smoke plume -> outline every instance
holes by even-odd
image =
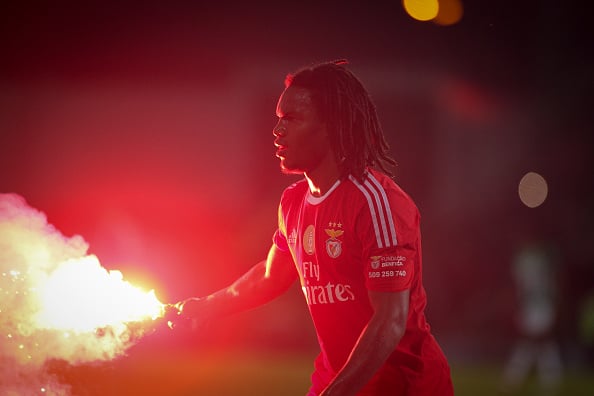
[[[23,197],[16,194],[0,194],[0,394],[11,396],[48,395],[70,395],[70,386],[59,382],[48,368],[48,363],[58,360],[74,365],[82,363],[110,360],[124,353],[134,340],[134,332],[123,321],[118,325],[107,324],[91,330],[63,327],[47,321],[46,300],[61,293],[52,291],[49,296],[46,286],[55,280],[53,275],[74,267],[79,270],[85,266],[91,268],[92,278],[109,277],[108,271],[102,268],[95,257],[87,255],[88,245],[81,236],[66,237],[50,224],[43,213],[29,206]],[[84,314],[88,315],[98,311],[97,306],[83,307],[81,312],[69,312],[78,309],[69,307],[60,300],[86,301],[76,296],[65,294],[57,297],[66,312],[51,313],[53,319],[80,317]],[[86,283],[92,281],[75,273],[69,282],[74,288],[65,287],[61,289],[82,293],[89,289]],[[119,303],[106,301],[104,296],[96,296],[102,300],[103,310],[109,311]]]

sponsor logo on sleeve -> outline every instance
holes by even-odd
[[[391,255],[385,256],[370,256],[370,265],[371,269],[368,273],[368,278],[401,278],[407,276],[407,271],[403,267],[406,261],[406,257],[399,255],[397,256]]]

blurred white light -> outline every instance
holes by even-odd
[[[539,174],[535,172],[527,172],[521,179],[519,183],[518,192],[521,201],[528,207],[533,208],[540,206],[546,199],[548,194],[548,188],[546,180]]]

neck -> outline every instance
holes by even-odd
[[[328,160],[323,162],[315,169],[309,172],[305,172],[304,175],[308,183],[311,194],[317,197],[324,195],[334,184],[338,180],[340,176],[339,168],[333,158],[328,158]]]

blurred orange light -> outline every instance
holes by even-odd
[[[548,193],[548,187],[545,179],[540,174],[533,172],[527,172],[522,178],[519,183],[518,192],[521,200],[527,207],[534,208],[539,206],[546,200]]]
[[[439,2],[436,0],[403,0],[402,3],[405,10],[412,18],[421,21],[428,21],[434,19],[438,15],[439,9]]]
[[[463,6],[461,0],[439,0],[439,9],[436,17],[431,21],[439,25],[446,26],[452,25],[458,23],[462,19],[463,13]]]

